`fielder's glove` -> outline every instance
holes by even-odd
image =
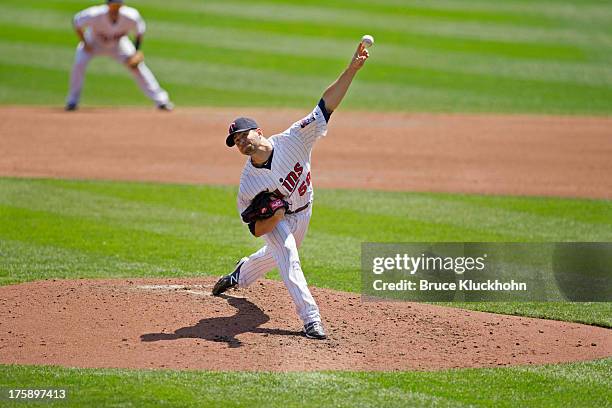
[[[262,191],[256,195],[249,206],[241,214],[242,219],[245,223],[249,224],[258,220],[266,219],[271,217],[281,208],[289,209],[289,205],[286,201],[280,198],[276,197],[274,193],[267,191]]]
[[[140,63],[144,61],[144,56],[143,52],[137,50],[134,54],[127,59],[126,64],[131,68],[136,68]]]

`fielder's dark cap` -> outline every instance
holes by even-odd
[[[229,147],[233,147],[235,144],[233,138],[233,134],[249,130],[256,129],[259,127],[254,119],[243,117],[241,117],[234,120],[229,126],[228,135],[226,139],[226,145]]]
[[[122,0],[106,0],[107,4],[113,4],[111,3],[120,4],[124,4],[124,1]]]

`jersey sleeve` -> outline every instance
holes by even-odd
[[[249,205],[248,199],[247,201],[242,194],[239,194],[237,200],[237,206],[239,215],[241,215],[246,209]]]
[[[238,213],[242,221],[241,214],[245,211],[250,204],[253,196],[248,194],[251,193],[250,189],[245,185],[248,184],[244,182],[244,177],[242,175],[237,198],[237,205]]]
[[[327,134],[327,125],[330,115],[326,109],[323,99],[321,99],[318,104],[309,115],[294,123],[286,132],[291,136],[300,139],[307,147],[312,147],[315,141]]]
[[[128,30],[136,35],[142,35],[147,30],[147,26],[144,21],[139,11],[132,7],[122,6],[120,12],[123,17],[129,21]]]
[[[87,27],[92,19],[95,15],[90,8],[78,12],[74,17],[73,20],[73,27],[81,29]]]
[[[136,35],[142,35],[145,33],[146,29],[146,25],[144,20],[138,11],[136,14],[136,28],[135,26]]]
[[[237,200],[237,206],[241,221],[242,219],[242,212],[248,207],[250,203],[249,202],[244,196],[241,192],[239,192]],[[252,235],[255,236],[255,222],[252,222],[247,224],[249,230]]]
[[[146,29],[146,25],[140,13],[137,9],[130,7],[125,6],[121,8],[121,11],[126,18],[130,21],[130,31],[132,31],[137,35],[141,35],[145,33]]]

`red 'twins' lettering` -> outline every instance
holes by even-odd
[[[303,168],[299,162],[295,164],[294,169],[287,174],[282,184],[288,191],[293,191],[295,187],[298,182],[300,177],[303,172]]]
[[[294,171],[297,173],[298,177],[302,175],[303,171],[303,167],[301,166],[299,162],[297,163],[296,163],[294,167]]]
[[[288,173],[283,182],[282,185],[284,187],[289,191],[293,191],[295,188],[304,170],[303,166],[299,162],[294,165],[293,170]],[[306,175],[306,179],[300,186],[298,190],[300,196],[303,196],[306,192],[310,183],[310,172]]]

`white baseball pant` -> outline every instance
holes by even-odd
[[[74,65],[71,73],[69,93],[67,99],[67,103],[79,104],[86,69],[89,62],[93,57],[100,55],[105,55],[116,59],[119,63],[124,64],[127,59],[136,52],[134,44],[130,41],[128,37],[124,36],[117,42],[110,46],[104,46],[96,42],[91,43],[93,49],[89,52],[85,51],[84,46],[82,42],[77,46]],[[169,102],[169,98],[167,92],[161,88],[158,82],[153,74],[143,61],[134,69],[129,69],[143,92],[153,101],[159,106]]]
[[[277,267],[295,305],[297,313],[305,324],[315,321],[321,321],[318,307],[310,292],[302,270],[298,252],[298,248],[306,235],[311,215],[311,208],[296,214],[290,214],[278,223],[273,231],[263,236],[266,245],[248,257],[241,267],[238,287],[248,287],[271,270]]]

